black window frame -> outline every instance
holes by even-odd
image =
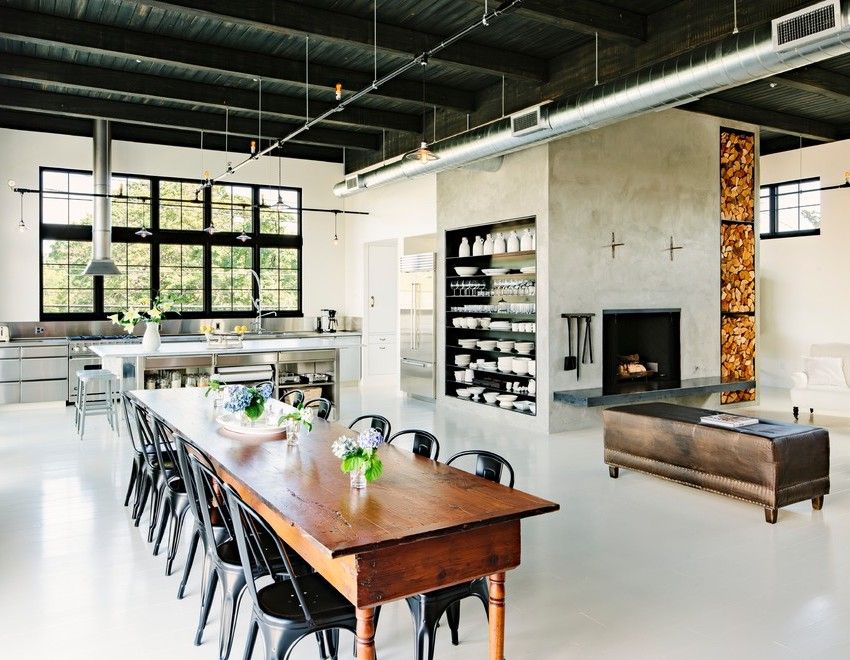
[[[251,187],[252,197],[250,231],[245,231],[252,238],[244,244],[235,238],[240,232],[217,232],[211,235],[203,230],[183,230],[159,229],[159,190],[161,181],[177,181],[200,186],[203,181],[189,178],[146,175],[133,173],[115,172],[112,176],[137,178],[150,181],[151,188],[150,237],[141,237],[134,234],[140,227],[112,227],[112,241],[118,243],[143,243],[151,246],[151,298],[160,290],[160,244],[202,245],[204,254],[203,282],[204,294],[204,310],[197,312],[181,312],[178,318],[193,319],[224,318],[244,318],[253,315],[253,311],[212,311],[212,274],[212,245],[251,247],[251,260],[254,270],[260,273],[260,248],[265,247],[289,248],[297,250],[297,308],[290,310],[272,310],[280,317],[303,317],[303,188],[283,185],[243,183],[227,181],[227,185]],[[39,196],[39,317],[41,321],[105,320],[108,312],[104,310],[103,277],[93,277],[94,312],[44,313],[43,244],[45,240],[68,240],[92,242],[92,230],[90,226],[74,225],[44,224],[43,191]],[[294,209],[297,220],[297,234],[260,234],[260,189],[271,189],[296,193],[298,206]],[[212,216],[212,197],[210,188],[204,188],[201,203],[203,207],[203,227],[208,226]],[[41,166],[39,170],[39,187],[41,188],[45,172],[59,172],[69,174],[93,174],[90,170]],[[252,298],[260,297],[257,285],[252,277]]]
[[[792,184],[798,184],[798,195],[800,194],[799,187],[803,184],[813,182],[820,183],[820,177],[807,177],[809,178],[796,179],[761,185],[759,192],[760,200],[764,189],[767,189],[770,200],[770,208],[768,213],[769,225],[766,232],[760,225],[760,239],[770,240],[780,238],[787,238],[811,236],[818,236],[821,232],[820,228],[800,230],[784,231],[779,230],[779,195],[778,191],[781,186]],[[799,213],[799,203],[797,207]]]

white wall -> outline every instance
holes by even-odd
[[[829,342],[850,342],[850,304],[847,293],[850,276],[850,189],[822,192],[822,223],[820,236],[785,238],[761,241],[760,283],[761,287],[761,324],[759,352],[757,362],[760,384],[770,386],[790,387],[790,374],[802,368],[800,356],[807,354],[810,344]],[[824,187],[844,182],[844,172],[850,170],[850,141],[845,140],[799,150],[761,157],[761,183],[765,184],[818,176]]]
[[[36,195],[25,195],[25,219],[31,230],[21,235],[17,230],[20,199],[4,183],[13,178],[20,187],[38,188],[39,166],[92,169],[92,144],[89,138],[0,129],[0,172],[3,184],[0,194],[0,281],[4,282],[0,299],[0,321],[38,321],[38,199]],[[307,324],[324,307],[336,308],[346,315],[345,264],[345,227],[342,221],[339,228],[340,245],[333,246],[333,214],[305,213],[303,220],[304,245],[303,254],[303,306]],[[112,148],[112,168],[114,172],[193,178],[200,178],[204,168],[215,174],[224,170],[226,161],[224,152],[204,152],[203,168],[199,149],[133,143],[114,141]],[[284,158],[282,184],[303,188],[303,206],[334,209],[339,203],[332,193],[332,186],[344,175],[341,164]],[[276,159],[268,158],[246,166],[233,177],[234,182],[276,185],[278,173]]]
[[[346,267],[345,284],[345,308],[348,315],[364,316],[365,247],[367,243],[394,239],[398,244],[398,254],[403,254],[403,238],[423,234],[435,233],[436,229],[436,175],[429,175],[366,191],[344,200],[347,209],[370,212],[368,216],[346,215],[345,263]],[[343,204],[343,200],[337,200],[337,205]]]

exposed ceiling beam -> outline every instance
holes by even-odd
[[[172,2],[160,0],[145,0],[143,4],[168,10],[179,10],[191,16],[202,15],[237,25],[255,28],[287,36],[316,36],[319,40],[373,49],[375,43],[373,20],[292,1],[271,0],[181,0]],[[483,45],[466,40],[433,56],[433,62],[495,75],[543,82],[547,74],[547,64],[545,60],[521,53]],[[406,56],[417,55],[440,43],[447,35],[440,36],[417,30],[384,23],[377,23],[377,46],[380,51]],[[460,24],[457,29],[468,27]]]
[[[796,150],[807,147],[823,143],[822,142],[808,139],[801,139],[796,136],[788,134],[784,135],[767,137],[761,136],[759,152],[761,156],[788,151]]]
[[[38,83],[45,82],[56,83],[79,89],[94,90],[123,93],[138,98],[175,100],[195,105],[215,106],[220,111],[223,106],[256,112],[258,100],[256,91],[226,86],[211,85],[186,80],[90,66],[10,54],[0,54],[0,78]],[[421,116],[368,108],[348,106],[345,111],[333,115],[328,121],[331,125],[338,124],[363,127],[383,128],[417,134],[421,133]],[[291,119],[303,117],[305,107],[303,98],[264,93],[262,99],[264,120],[272,114]],[[327,103],[311,101],[311,110],[317,114],[334,107]]]
[[[304,84],[304,62],[226,47],[55,16],[0,7],[0,36],[23,41],[48,45],[62,45],[78,50],[144,60],[219,73],[226,72],[250,78],[255,77]],[[360,71],[323,65],[310,65],[311,86],[328,90],[340,81],[346,89],[360,89],[372,84],[372,75]],[[427,104],[468,112],[475,110],[474,92],[432,83],[427,86]],[[396,101],[401,100],[421,104],[423,91],[421,80],[394,79],[373,92],[374,96]]]
[[[525,0],[513,11],[516,15],[529,20],[592,36],[597,33],[601,39],[635,45],[645,42],[647,38],[647,20],[644,15],[636,12],[611,6],[594,0],[573,0],[567,3],[560,0]],[[485,0],[467,0],[482,7],[485,5]],[[490,7],[498,3],[493,0],[487,0]]]
[[[102,118],[132,123],[207,131],[225,134],[225,113],[202,112],[145,104],[111,100],[16,87],[0,86],[0,107],[82,117]],[[345,131],[325,128],[314,128],[299,135],[295,140],[302,143],[366,150],[375,150],[379,148],[378,136],[370,133]],[[255,120],[232,116],[229,120],[229,131],[231,135],[242,136],[248,140],[257,136],[258,125]],[[264,120],[262,127],[264,138],[281,138],[295,129],[298,125]]]
[[[777,83],[791,88],[812,93],[844,103],[850,102],[850,77],[815,66],[809,66],[784,73],[777,76],[772,80]]]
[[[826,122],[784,113],[772,110],[744,105],[714,97],[707,97],[697,101],[680,106],[680,109],[693,111],[757,125],[779,132],[792,134],[821,141],[833,141],[840,138],[840,130],[837,126]]]
[[[0,109],[0,128],[58,134],[91,137],[93,124],[90,119],[44,114],[35,112]],[[198,132],[118,122],[109,122],[113,139],[121,141],[193,148],[198,149],[200,145]],[[337,148],[293,143],[288,143],[282,152],[285,157],[342,163],[343,159],[342,149]],[[210,133],[204,135],[204,149],[225,152],[225,145],[231,153],[249,153],[249,145],[244,141],[231,141],[226,145],[223,135]]]

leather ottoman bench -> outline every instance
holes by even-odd
[[[699,417],[715,414],[715,411],[663,403],[650,403],[612,407],[603,411],[604,441],[604,458],[612,478],[617,478],[621,467],[634,469],[694,487],[764,506],[766,522],[776,523],[779,507],[810,499],[814,509],[821,509],[825,495],[829,493],[829,434],[824,428],[765,421],[745,428],[727,429],[700,424]]]

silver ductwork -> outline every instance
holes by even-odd
[[[429,162],[394,160],[351,175],[333,187],[335,195],[342,197],[392,182],[458,167],[511,152],[557,138],[597,128],[653,111],[676,107],[716,92],[838,56],[850,52],[850,4],[843,7],[837,0],[829,0],[775,20],[771,24],[738,34],[569,97],[504,118],[430,145],[440,159]]]
[[[111,201],[109,197],[111,173],[111,138],[109,121],[95,118],[93,134],[93,157],[94,211],[92,230],[92,258],[82,274],[93,276],[118,275],[120,271],[111,258]]]

